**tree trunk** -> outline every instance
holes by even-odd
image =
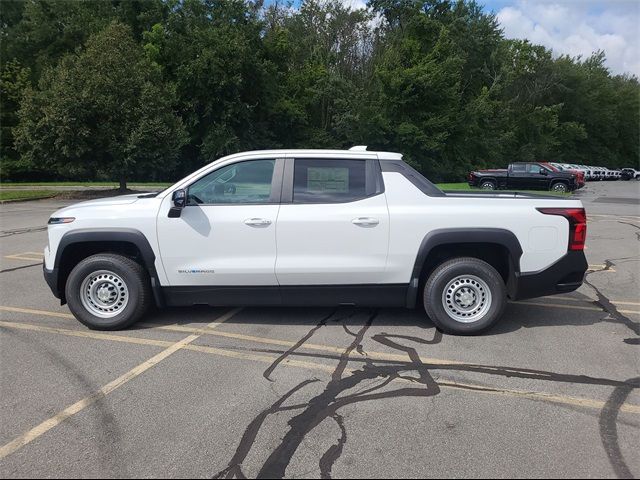
[[[126,192],[127,188],[127,181],[125,177],[121,177],[119,181],[119,191],[122,192]]]

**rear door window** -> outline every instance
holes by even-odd
[[[294,166],[293,203],[341,203],[354,201],[367,197],[372,188],[367,188],[367,164],[367,160],[327,159],[296,159]]]

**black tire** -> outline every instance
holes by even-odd
[[[434,270],[426,281],[423,292],[423,300],[426,313],[438,328],[447,333],[459,335],[474,335],[490,329],[501,317],[507,304],[506,286],[500,274],[489,264],[479,259],[471,257],[459,257],[444,262]],[[491,299],[486,311],[476,320],[465,322],[459,321],[450,316],[445,305],[445,289],[454,279],[467,275],[479,278],[485,283],[491,294]]]
[[[484,180],[480,182],[480,188],[486,190],[496,190],[497,186],[494,180]]]
[[[137,321],[145,312],[150,304],[151,294],[148,274],[141,265],[129,258],[116,254],[103,253],[94,255],[83,260],[74,267],[67,280],[65,288],[65,293],[69,308],[75,317],[82,323],[91,329],[98,330],[118,330],[127,328]],[[84,306],[81,296],[81,290],[84,280],[91,274],[102,270],[112,272],[119,276],[126,286],[128,293],[128,299],[121,312],[111,318],[102,318],[94,314]]]
[[[569,187],[568,186],[565,182],[559,181],[560,182],[555,182],[551,184],[549,189],[550,191],[559,192],[565,193],[569,191]]]

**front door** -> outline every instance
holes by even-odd
[[[159,213],[157,226],[159,247],[163,264],[170,286],[276,286],[275,266],[276,256],[276,222],[279,208],[280,184],[284,160],[268,159],[242,161],[224,166],[201,177],[189,186],[187,204],[178,218],[169,218],[168,213],[171,203],[170,194],[164,201]]]
[[[549,176],[550,171],[544,167],[536,163],[531,163],[533,164],[528,164],[528,172],[530,179],[530,183],[529,188],[536,190],[548,190]]]

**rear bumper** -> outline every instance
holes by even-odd
[[[47,284],[56,298],[61,299],[62,297],[61,293],[58,287],[58,272],[59,274],[57,267],[51,270],[47,269],[43,262],[43,270],[44,278]]]
[[[516,274],[515,291],[513,300],[519,300],[563,293],[574,291],[582,285],[585,274],[588,268],[588,264],[583,251],[569,251],[566,255],[547,268],[537,272],[521,274]]]

